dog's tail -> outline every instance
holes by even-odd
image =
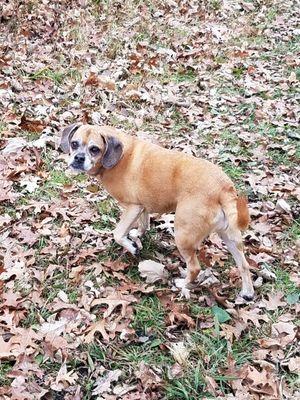
[[[250,220],[247,198],[244,196],[238,196],[233,186],[232,186],[222,191],[220,198],[220,202],[223,210],[228,221],[229,228],[237,229],[242,230],[246,230],[249,224]]]

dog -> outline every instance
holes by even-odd
[[[174,228],[176,245],[187,266],[187,273],[184,283],[185,287],[194,282],[201,270],[197,256],[197,251],[203,240],[212,232],[217,232],[225,243],[233,257],[241,275],[242,285],[240,296],[249,302],[255,296],[248,263],[243,252],[243,244],[241,231],[246,229],[250,220],[246,197],[239,197],[230,178],[216,165],[206,160],[198,158],[176,151],[167,149],[129,135],[110,126],[83,125],[76,123],[66,127],[62,133],[60,148],[70,155],[68,164],[73,170],[82,171],[99,179],[105,188],[125,209],[114,231],[114,240],[133,255],[138,254],[137,238],[142,236],[149,227],[149,214],[175,212]],[[136,236],[129,236],[131,229],[137,224]]]

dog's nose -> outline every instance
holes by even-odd
[[[75,155],[74,160],[79,163],[83,163],[85,161],[85,157],[84,153],[79,153]]]

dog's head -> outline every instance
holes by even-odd
[[[104,126],[103,128],[91,125],[83,125],[76,123],[66,127],[63,131],[62,134],[60,146],[63,151],[70,154],[68,165],[77,171],[82,171],[89,172],[98,170],[102,167],[106,169],[111,169],[116,165],[123,155],[123,146],[120,140],[110,132],[106,135]]]

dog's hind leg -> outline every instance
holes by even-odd
[[[226,231],[222,231],[218,232],[220,236],[225,243],[229,251],[232,255],[239,270],[241,276],[242,282],[242,289],[239,296],[243,297],[247,301],[253,300],[254,294],[254,290],[250,273],[249,265],[245,257],[243,250],[242,236],[240,231],[237,229],[233,230],[229,228],[230,232]]]
[[[186,263],[187,267],[187,273],[184,284],[187,285],[196,279],[201,269],[197,256],[197,252],[202,242],[209,233],[210,229],[208,217],[194,210],[197,210],[198,202],[197,198],[194,204],[190,199],[188,204],[183,203],[177,207],[175,215],[175,241],[179,251]]]
[[[115,241],[122,246],[128,251],[135,256],[138,252],[138,248],[136,244],[127,237],[128,233],[139,217],[143,211],[143,207],[138,205],[126,205],[125,209],[121,216],[120,220],[115,229],[113,233]]]

